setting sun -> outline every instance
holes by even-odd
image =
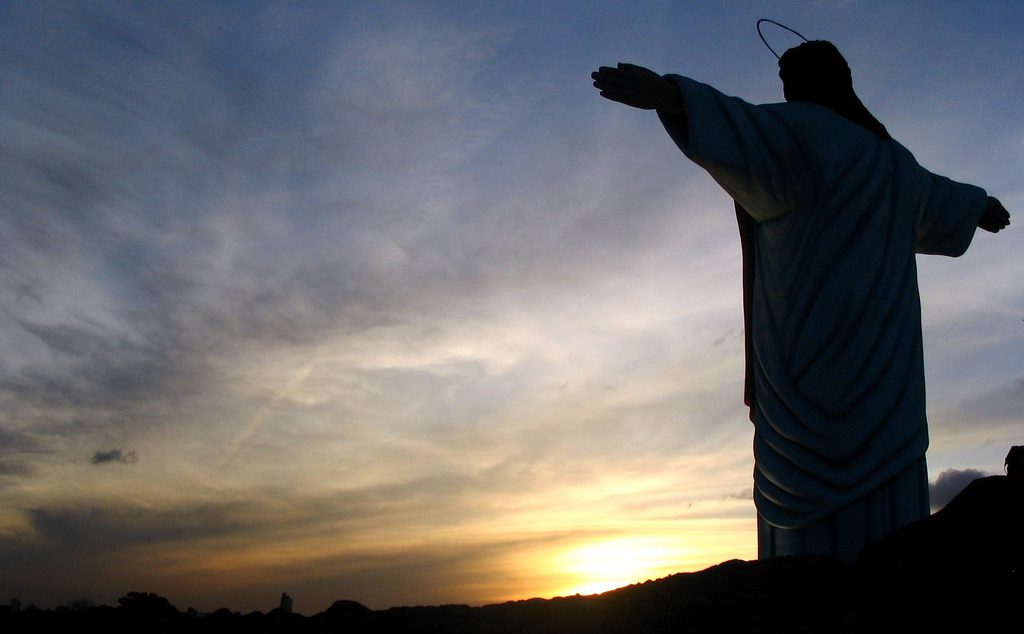
[[[561,569],[574,578],[573,585],[565,594],[596,594],[634,583],[667,575],[678,570],[678,565],[692,550],[667,537],[638,537],[617,539],[582,545],[565,553],[558,558]]]

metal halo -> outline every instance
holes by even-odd
[[[801,38],[805,42],[810,41],[800,33],[795,30],[776,21],[769,19],[762,18],[757,21],[756,26],[758,34],[765,45],[777,59],[780,59],[780,55],[775,51],[767,41],[761,30],[761,23],[766,22],[773,24],[794,34]]]

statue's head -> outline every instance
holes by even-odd
[[[787,101],[800,101],[814,103],[827,107],[842,116],[886,139],[891,138],[883,125],[869,113],[857,96],[853,88],[851,69],[837,48],[829,41],[817,40],[806,42],[785,52],[779,60],[779,75],[783,82],[784,95]]]
[[[840,101],[852,93],[852,76],[849,66],[836,47],[828,41],[818,40],[806,42],[785,52],[779,60],[779,75],[783,82],[785,98],[789,101],[807,101],[816,103]]]

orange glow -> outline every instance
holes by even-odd
[[[665,577],[677,573],[696,572],[730,559],[756,559],[756,540],[753,534],[753,521],[745,518],[716,518],[712,519],[684,519],[653,527],[623,526],[622,532],[593,535],[588,539],[561,541],[512,563],[509,578],[515,578],[524,585],[518,588],[507,588],[502,600],[534,596],[545,597],[596,594],[633,584]]]
[[[676,540],[665,537],[636,537],[615,539],[582,545],[561,555],[557,565],[572,578],[572,586],[563,594],[596,594],[641,581],[662,577],[677,571],[680,564],[693,550],[682,545]]]

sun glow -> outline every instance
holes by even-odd
[[[575,580],[574,584],[564,594],[595,594],[649,579],[661,577],[676,571],[680,562],[692,553],[692,549],[684,546],[673,540],[663,537],[638,537],[617,539],[582,545],[558,556],[558,567]]]

